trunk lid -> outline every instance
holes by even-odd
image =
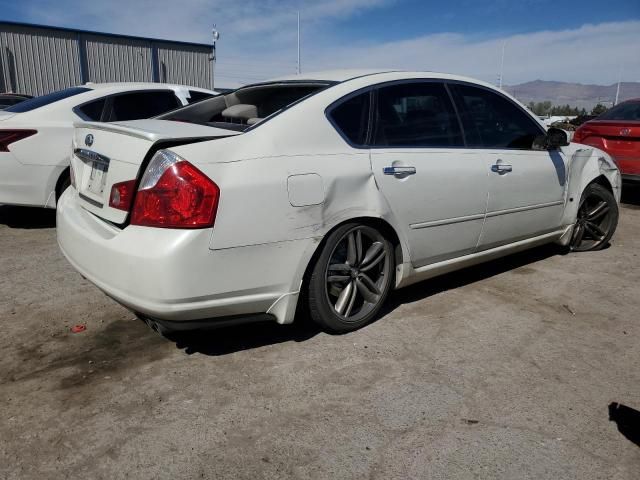
[[[6,120],[16,115],[16,114],[12,112],[8,112],[0,110],[0,121]]]
[[[583,125],[584,129],[592,134],[606,138],[613,139],[633,140],[637,141],[640,140],[640,122],[624,121],[604,121],[592,120]]]
[[[110,194],[114,184],[135,179],[139,181],[142,174],[141,167],[145,166],[150,154],[161,148],[194,142],[226,137],[240,134],[240,132],[192,124],[158,120],[140,120],[113,124],[90,122],[76,123],[72,145],[73,151],[71,161],[80,202],[83,207],[97,216],[114,224],[125,224],[130,212],[109,207]]]

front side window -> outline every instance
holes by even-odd
[[[368,130],[370,101],[370,93],[366,92],[355,96],[345,101],[332,109],[329,115],[338,131],[352,144],[360,146],[365,143]]]
[[[174,109],[181,105],[172,91],[142,91],[123,94],[112,97],[111,111],[107,121],[122,121],[144,119],[156,116]]]
[[[5,109],[5,111],[16,113],[22,113],[27,112],[76,95],[92,90],[90,88],[80,87],[72,87],[45,95],[40,96],[24,101]]]
[[[465,132],[467,147],[486,148],[517,149],[531,149],[535,138],[545,133],[542,128],[538,125],[520,108],[508,99],[487,89],[472,86],[455,84],[450,86],[458,104],[458,108]]]
[[[458,147],[464,145],[461,131],[455,111],[445,87],[442,83],[428,82],[408,82],[379,88],[377,92],[377,105],[373,138],[373,145],[383,147]]]

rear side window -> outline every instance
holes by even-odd
[[[597,117],[597,120],[606,120],[629,121],[640,121],[640,102],[629,102],[627,103],[623,103],[616,106]]]
[[[4,109],[5,108],[27,100],[26,98],[18,97],[3,97],[0,93],[0,109]]]
[[[370,103],[370,93],[366,92],[355,96],[345,101],[332,109],[329,115],[334,125],[341,135],[351,143],[360,146],[365,144],[368,130]]]
[[[381,147],[456,147],[463,146],[463,139],[459,123],[451,100],[443,84],[432,82],[411,82],[378,88],[377,105],[373,138],[373,145]]]
[[[174,109],[181,105],[172,91],[144,91],[140,92],[133,92],[115,96],[111,98],[111,106],[110,113],[107,120],[112,122],[150,118]]]
[[[105,100],[104,98],[85,104],[77,109],[87,118],[93,121],[100,121],[105,104]]]
[[[187,100],[189,105],[190,104],[195,103],[205,99],[213,97],[214,95],[204,92],[189,90],[189,94],[190,96]]]
[[[487,89],[464,85],[450,85],[455,95],[461,119],[465,130],[467,147],[488,148],[531,149],[535,138],[544,133],[543,129],[533,121],[533,119],[520,108],[508,99]]]
[[[6,109],[5,111],[17,113],[24,113],[50,104],[91,90],[91,89],[83,87],[73,87],[67,89],[55,92],[23,101]]]

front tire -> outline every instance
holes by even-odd
[[[376,316],[387,298],[392,285],[394,269],[393,245],[377,228],[357,223],[349,223],[340,227],[330,234],[313,268],[308,284],[308,301],[311,318],[325,330],[335,333],[343,333],[358,329],[372,321]]]
[[[619,216],[618,204],[611,192],[601,185],[593,183],[586,187],[581,198],[578,210],[577,219],[572,235],[570,246],[571,251],[579,252],[599,250],[607,246],[616,229]]]

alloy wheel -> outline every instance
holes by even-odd
[[[325,274],[326,281],[325,292],[329,303],[340,318],[347,322],[357,322],[376,308],[381,301],[384,292],[390,279],[386,274],[388,265],[391,260],[391,251],[389,244],[377,230],[366,226],[357,226],[344,234],[331,253]]]
[[[584,251],[595,250],[601,247],[610,237],[611,230],[615,228],[615,222],[611,212],[611,207],[608,198],[597,189],[589,189],[582,199],[578,211],[577,219],[570,244],[573,251]]]

